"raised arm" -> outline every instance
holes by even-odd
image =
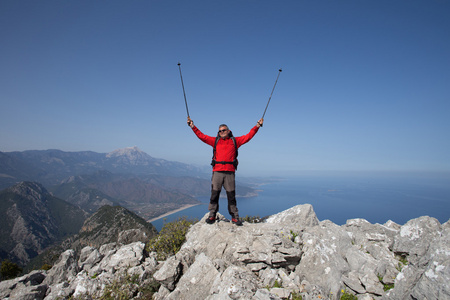
[[[200,140],[207,144],[211,146],[214,146],[215,138],[204,134],[195,126],[193,121],[189,116],[188,118],[187,123],[189,127],[191,127],[193,131]]]
[[[262,118],[257,122],[256,126],[253,127],[248,134],[238,137],[236,137],[236,142],[238,147],[239,147],[251,140],[255,135],[258,131],[260,127],[262,127],[264,121]]]

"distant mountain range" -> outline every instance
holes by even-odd
[[[154,158],[136,147],[130,147],[107,153],[98,153],[90,151],[72,152],[66,152],[59,150],[31,150],[20,152],[0,152],[0,189],[5,188],[21,181],[36,181],[41,183],[45,186],[51,186],[57,184],[71,176],[88,174],[103,170],[118,174],[131,174],[137,176],[159,175],[172,176],[189,176],[206,178],[206,174],[204,169],[187,164]]]
[[[142,151],[136,147],[129,147],[108,153],[98,153],[89,151],[73,152],[66,152],[59,150],[32,150],[20,152],[0,152],[0,189],[8,187],[23,181],[38,182],[44,186],[56,196],[73,204],[89,213],[93,213],[100,207],[104,205],[120,205],[134,211],[144,218],[149,219],[180,207],[186,204],[200,203],[194,196],[208,195],[210,186],[208,175],[199,168],[191,165],[154,158]]]
[[[189,204],[197,204],[201,203],[196,197],[210,195],[210,175],[200,168],[191,165],[154,158],[135,147],[130,147],[107,153],[98,153],[89,151],[75,152],[66,152],[59,150],[34,150],[19,152],[0,152],[0,259],[8,258],[23,265],[46,249],[66,237],[78,233],[85,219],[91,215],[101,212],[104,207],[120,207],[133,212],[145,221]],[[237,185],[238,197],[254,195],[255,191],[249,187]],[[93,239],[87,243],[94,244]]]
[[[204,169],[191,165],[154,158],[136,147],[130,147],[106,153],[98,153],[90,151],[72,152],[66,152],[59,150],[32,150],[20,152],[0,152],[0,189],[8,187],[22,181],[31,181],[40,183],[57,196],[91,213],[105,204],[113,205],[120,204],[147,218],[178,208],[181,204],[193,204],[196,200],[192,197],[209,196],[210,192],[210,173]],[[238,196],[242,197],[255,195],[255,190],[239,183],[237,189]],[[147,209],[142,210],[142,206],[153,203],[167,204],[179,202],[178,207],[169,207],[154,206],[155,211]],[[143,204],[136,206],[137,202]]]

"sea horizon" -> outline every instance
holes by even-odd
[[[401,225],[412,219],[424,216],[434,217],[442,224],[448,221],[450,214],[450,173],[444,172],[321,172],[317,171],[281,177],[242,178],[241,181],[253,186],[258,191],[258,195],[254,197],[238,197],[237,201],[240,217],[251,216],[266,217],[280,212],[300,204],[311,204],[319,220],[329,220],[338,225],[344,225],[348,220],[359,218],[364,219],[371,223],[385,224],[389,220]],[[201,204],[172,213],[168,212],[165,216],[151,222],[159,232],[165,223],[173,221],[181,217],[200,220],[208,211],[209,197],[197,197]],[[219,202],[219,213],[229,218],[226,198],[221,198]]]

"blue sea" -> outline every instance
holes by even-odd
[[[257,179],[260,185],[255,187],[258,191],[258,196],[245,198],[241,197],[237,199],[238,207],[241,218],[247,215],[262,217],[275,214],[292,207],[296,205],[308,203],[312,205],[317,216],[320,221],[328,219],[339,225],[345,224],[348,219],[363,218],[370,222],[383,224],[390,220],[402,225],[411,219],[426,215],[438,219],[441,224],[449,220],[450,216],[450,173],[365,172],[309,172],[301,175],[279,178],[263,178]],[[201,219],[207,212],[209,197],[197,198],[203,203],[152,222],[159,232],[165,222],[170,222],[184,216],[193,219]],[[219,212],[229,218],[226,198],[221,198]]]

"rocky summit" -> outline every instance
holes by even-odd
[[[142,287],[155,285],[155,281],[160,284],[158,291],[153,295],[153,299],[253,299],[258,300],[281,299],[349,299],[353,294],[359,299],[450,299],[450,222],[440,224],[436,219],[426,216],[411,220],[402,226],[390,221],[384,224],[372,224],[362,219],[349,219],[345,225],[339,226],[327,220],[319,222],[311,205],[306,204],[297,206],[272,216],[262,223],[251,224],[244,222],[244,226],[236,226],[220,214],[217,223],[210,225],[205,223],[205,217],[191,227],[187,234],[186,241],[178,253],[164,261],[157,261],[155,253],[147,253],[143,242],[134,242],[129,244],[113,243],[96,248],[89,246],[84,248],[78,258],[71,249],[64,252],[57,263],[48,271],[34,271],[22,277],[0,283],[0,298],[19,299],[94,299],[106,294],[113,298],[120,293],[130,299],[143,299]],[[124,283],[123,278],[133,278]],[[117,283],[121,284],[119,288],[113,288]]]

